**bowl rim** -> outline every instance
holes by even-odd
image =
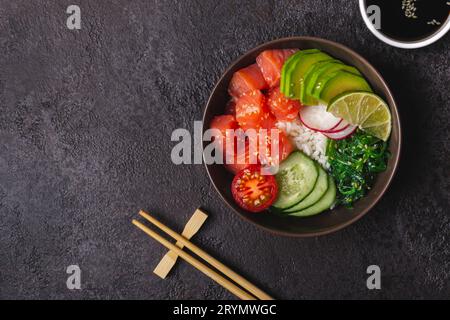
[[[262,225],[248,218],[233,207],[224,196],[217,186],[210,172],[209,166],[204,160],[203,162],[209,178],[220,197],[234,213],[244,220],[274,235],[297,238],[302,238],[322,236],[336,232],[352,224],[360,219],[368,213],[381,199],[389,187],[396,173],[400,159],[402,142],[402,133],[400,120],[396,102],[386,82],[379,72],[363,57],[348,47],[339,43],[323,38],[308,36],[294,36],[288,37],[278,38],[261,44],[247,51],[234,60],[223,72],[220,77],[216,82],[210,94],[204,109],[202,119],[202,132],[206,132],[205,119],[207,115],[209,107],[212,101],[214,94],[223,80],[238,63],[245,57],[266,47],[270,47],[292,41],[314,41],[337,47],[347,53],[356,57],[374,73],[379,78],[381,83],[386,89],[386,98],[392,100],[393,104],[390,108],[391,112],[395,113],[396,125],[398,129],[398,151],[393,163],[393,167],[391,172],[387,178],[387,181],[379,193],[374,199],[371,204],[361,210],[359,214],[340,224],[323,230],[310,232],[300,233],[286,231],[276,230],[270,228]]]
[[[415,49],[424,47],[429,45],[437,41],[443,37],[450,29],[450,14],[449,16],[444,24],[434,33],[420,40],[410,41],[403,41],[392,38],[385,35],[375,28],[375,27],[369,19],[366,13],[366,0],[359,0],[360,13],[367,27],[371,32],[375,36],[380,40],[385,43],[392,46],[399,48],[406,49]]]

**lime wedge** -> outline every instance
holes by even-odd
[[[348,92],[334,98],[329,104],[327,110],[334,115],[342,118],[351,124],[356,125],[362,130],[382,140],[387,141],[391,132],[391,114],[389,108],[382,98],[372,93],[366,92]]]

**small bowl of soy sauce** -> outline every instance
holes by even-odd
[[[450,0],[359,0],[361,13],[366,24],[369,29],[377,38],[390,45],[401,48],[410,49],[423,47],[435,42],[446,34],[450,29]]]

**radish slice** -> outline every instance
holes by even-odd
[[[333,133],[324,133],[324,135],[331,139],[336,140],[341,140],[346,138],[353,134],[357,127],[358,126],[350,125],[347,128],[341,131]]]
[[[336,133],[344,130],[348,128],[350,125],[347,121],[343,120],[336,126],[336,127],[330,130],[328,130],[322,133]]]
[[[340,123],[342,119],[336,117],[332,114],[326,111],[326,106],[320,105],[318,106],[302,106],[299,113],[300,114],[300,118],[303,124],[310,129],[315,131],[324,132],[331,130],[337,127]]]
[[[325,131],[328,132],[333,132],[339,128],[342,127],[341,125],[344,121],[342,118],[334,127],[328,130]]]

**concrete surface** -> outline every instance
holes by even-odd
[[[302,1],[192,1],[0,1],[0,298],[101,299],[226,299],[234,297],[185,263],[179,264],[168,279],[162,281],[151,273],[164,252],[163,248],[130,224],[141,207],[150,211],[179,231],[197,206],[202,206],[210,212],[210,218],[195,239],[197,243],[276,297],[288,299],[349,298],[450,298],[450,212],[450,156],[449,35],[430,47],[412,51],[392,48],[378,41],[366,28],[360,16],[357,1],[306,0]],[[170,159],[172,129],[183,127],[192,130],[193,120],[200,120],[209,93],[222,71],[236,58],[247,50],[268,40],[291,35],[313,35],[340,42],[359,52],[378,68],[391,87],[399,104],[405,143],[399,172],[387,194],[371,213],[355,224],[333,235],[310,239],[296,239],[276,237],[242,221],[222,203],[209,181],[204,166],[174,166]],[[82,269],[82,290],[69,291],[66,287],[66,267],[73,263]],[[372,264],[380,265],[382,273],[382,289],[369,291],[366,287],[366,267]],[[65,8],[74,3],[81,7],[82,27],[79,31],[67,30]]]

